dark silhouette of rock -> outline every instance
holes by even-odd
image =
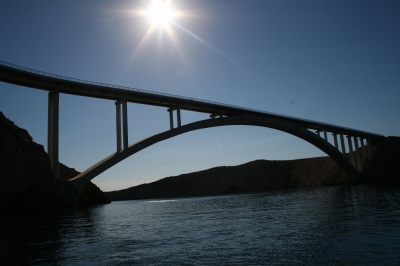
[[[112,202],[105,195],[96,185],[91,182],[88,182],[83,188],[81,192],[79,194],[78,198],[76,202],[77,205],[81,205],[102,204],[106,204]],[[76,171],[74,168],[70,168],[65,165],[61,163],[59,164],[60,178],[62,180],[68,180],[78,175],[80,172]]]
[[[70,196],[77,192],[68,183],[61,180],[54,180],[48,156],[43,146],[34,142],[27,131],[17,126],[0,112],[0,211],[8,211],[24,209],[49,209],[72,204]],[[81,193],[79,202],[93,203],[97,201],[86,200],[90,198],[89,194],[95,194],[93,184],[89,184],[85,190],[86,192]],[[64,179],[68,179],[67,174]],[[66,167],[62,165],[61,168]]]
[[[302,159],[289,161],[292,167],[292,174],[288,188],[311,187],[333,185],[340,185],[349,183],[349,179],[347,178],[347,174],[343,171],[339,165],[329,157],[322,157]]]
[[[231,193],[256,192],[277,189],[322,186],[350,184],[345,172],[329,157],[312,158],[284,161],[275,161],[259,160],[236,166],[211,168],[207,170],[165,178],[148,184],[144,184],[126,189],[104,193],[112,200],[123,200],[176,197],[212,195]],[[372,152],[364,161],[364,171],[360,177],[359,182],[383,181],[400,179],[400,137],[388,137],[377,143]]]
[[[278,161],[258,160],[237,166],[211,168],[207,170],[165,178],[149,184],[145,184],[118,191],[109,192],[105,192],[108,197],[112,200],[119,200],[175,197],[213,195],[232,193],[257,192],[274,189],[297,187],[314,186],[336,184],[343,184],[348,182],[346,175],[337,165],[335,162],[328,157],[315,158],[287,161]],[[335,178],[326,178],[326,172],[331,172],[335,174]],[[316,166],[316,169],[310,169],[310,166]]]
[[[361,182],[388,181],[391,180],[400,180],[400,137],[391,137],[393,136],[382,139],[372,150],[372,154],[365,159],[363,161],[364,170]]]
[[[152,198],[182,197],[187,196],[215,195],[236,192],[261,191],[271,187],[278,188],[290,178],[290,165],[285,162],[266,162],[259,160],[241,166],[231,167],[217,167],[203,171],[180,175],[175,177],[168,177],[152,183],[140,185],[116,192],[106,192],[106,195],[113,200],[118,200]],[[281,177],[268,179],[266,176]]]

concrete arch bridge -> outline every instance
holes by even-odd
[[[293,135],[306,141],[315,146],[330,156],[347,174],[352,181],[356,180],[362,170],[362,161],[371,151],[371,140],[384,137],[382,135],[330,124],[276,114],[268,112],[191,98],[130,88],[80,80],[46,73],[0,61],[0,81],[22,86],[49,91],[48,106],[48,153],[55,178],[59,177],[58,161],[59,107],[59,94],[61,93],[112,100],[116,103],[116,152],[86,170],[69,181],[79,192],[85,184],[98,175],[128,157],[156,143],[190,131],[220,126],[239,125],[260,126],[279,130]],[[165,107],[169,113],[170,129],[129,145],[128,138],[128,129],[127,102]],[[182,125],[180,113],[183,110],[192,111],[211,114],[209,119]],[[174,113],[176,113],[177,125],[174,124]],[[328,133],[332,134],[331,141],[328,137]],[[345,142],[345,136],[347,141],[347,152]]]

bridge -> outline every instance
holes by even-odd
[[[0,61],[0,81],[17,85],[48,91],[48,152],[54,177],[59,178],[59,94],[61,93],[112,100],[116,103],[116,152],[86,170],[77,176],[69,180],[79,192],[85,184],[106,170],[130,156],[156,143],[190,131],[220,126],[239,125],[259,126],[279,130],[296,136],[312,144],[330,156],[345,171],[352,183],[358,178],[363,169],[362,160],[371,153],[371,140],[385,137],[381,135],[340,126],[262,111],[225,104],[168,94],[75,79],[47,73]],[[170,129],[129,145],[128,132],[127,102],[163,107],[169,111]],[[210,119],[204,120],[183,125],[180,113],[185,110],[210,114]],[[348,149],[346,149],[344,136],[347,138]],[[175,126],[174,120],[175,112],[177,122]],[[328,133],[333,135],[328,139]]]

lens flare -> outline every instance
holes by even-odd
[[[198,17],[195,11],[186,10],[179,9],[179,6],[172,5],[173,0],[147,0],[147,2],[143,9],[130,10],[130,12],[140,16],[146,17],[147,19],[151,21],[151,25],[143,37],[135,48],[131,57],[131,62],[133,63],[141,51],[147,44],[156,31],[159,33],[159,52],[163,50],[161,48],[163,45],[163,36],[167,35],[172,43],[178,57],[185,69],[191,69],[191,64],[189,61],[189,55],[175,30],[176,29],[180,30],[207,47],[227,60],[231,63],[248,72],[241,64],[225,53],[218,49],[202,38],[182,25],[177,21],[181,18]],[[180,76],[180,72],[177,72],[177,76]]]

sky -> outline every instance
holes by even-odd
[[[304,1],[172,0],[168,3],[172,16],[165,22],[156,21],[148,15],[154,3],[142,0],[32,1],[0,1],[0,60],[10,63],[62,76],[225,103],[343,126],[389,136],[400,136],[400,1],[347,0],[330,1],[310,0]],[[91,180],[104,191],[117,190],[167,177],[223,165],[239,165],[256,159],[287,160],[326,155],[309,143],[283,132],[267,128],[247,126],[228,126],[201,130],[184,134],[154,145],[128,158]],[[114,101],[60,94],[60,162],[79,171],[83,171],[116,151],[115,105]],[[0,111],[19,126],[28,130],[34,141],[47,148],[47,114],[48,92],[0,82]],[[169,129],[169,116],[166,108],[128,103],[129,144]],[[209,118],[207,114],[182,111],[182,125]]]

